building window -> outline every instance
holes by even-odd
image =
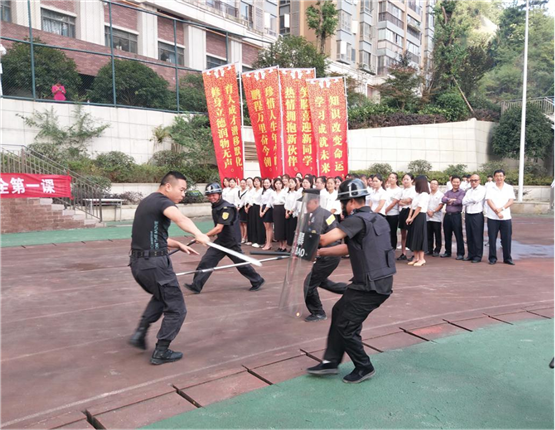
[[[0,3],[0,19],[1,21],[10,22],[12,21],[11,16],[11,4],[10,0],[1,0]]]
[[[127,32],[115,29],[111,29],[113,30],[113,48],[124,51],[133,53],[137,53],[137,35],[132,34]],[[110,27],[106,25],[105,30],[105,46],[110,47]]]
[[[269,13],[265,11],[265,32],[270,35],[275,36],[277,35],[276,30],[277,16]]]
[[[359,54],[360,58],[359,59],[359,64],[362,69],[367,71],[371,71],[371,54],[368,52],[364,51],[360,51]]]
[[[372,0],[362,0],[361,3],[361,12],[364,13],[371,14],[373,10],[373,4]]]
[[[352,23],[351,25],[352,20],[352,16],[344,11],[340,11],[340,29],[346,32],[351,33],[352,31]]]
[[[45,9],[41,9],[42,23],[42,30],[46,32],[68,37],[75,38],[75,18],[70,16],[59,13]]]
[[[348,64],[355,61],[356,57],[356,50],[353,49],[352,46],[344,41],[337,41],[337,60]]]
[[[388,70],[396,63],[395,60],[389,57],[385,56],[382,56],[378,57],[378,75],[382,75],[387,74]]]
[[[227,60],[221,59],[220,58],[207,55],[206,57],[207,65],[207,69],[209,69],[222,66],[227,64]]]
[[[389,29],[379,29],[378,32],[378,40],[386,40],[391,42],[401,47],[403,46],[403,37],[400,35],[394,32]]]
[[[247,3],[241,1],[240,6],[240,18],[245,21],[249,27],[252,27],[253,23],[253,6]]]
[[[173,64],[177,64],[183,66],[184,64],[184,48],[177,47],[177,63],[176,62],[174,46],[163,42],[158,42],[159,55],[159,59]]]
[[[368,23],[362,22],[360,24],[360,39],[367,42],[371,43],[371,27]]]
[[[288,14],[283,14],[285,15],[280,15],[280,33],[281,35],[290,34],[290,15]]]

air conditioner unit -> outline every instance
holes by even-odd
[[[284,14],[284,28],[290,28],[290,15],[288,14]]]
[[[359,22],[353,20],[352,23],[351,27],[351,31],[353,34],[357,34],[358,32]]]

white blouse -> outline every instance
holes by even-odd
[[[411,187],[402,189],[401,199],[399,200],[402,200],[410,198],[414,200],[417,194],[416,195],[415,187],[413,186]],[[410,208],[411,206],[410,204],[406,205],[401,205],[401,203],[399,203],[399,209]]]
[[[320,192],[321,200],[320,206],[331,212],[332,208],[336,210],[335,214],[338,215],[341,213],[341,203],[337,199],[337,191],[335,190],[330,193],[325,189]]]
[[[428,209],[429,195],[429,194],[425,192],[421,192],[423,193],[416,194],[412,201],[411,208],[415,211],[418,207],[422,208],[420,213],[426,213]]]
[[[272,208],[275,194],[274,190],[270,189],[267,189],[267,190],[260,194],[260,206],[265,205],[268,207]]]
[[[372,189],[370,195],[366,197],[367,203],[371,208],[374,213],[379,205],[380,201],[385,200],[385,201],[381,209],[378,213],[385,215],[385,211],[387,200],[387,194],[385,190],[381,186],[378,190]]]
[[[261,197],[263,189],[261,188],[260,188],[257,190],[253,187],[252,191],[251,189],[251,194],[250,196],[252,205],[261,205]]]
[[[235,204],[237,208],[241,208],[245,206],[247,204],[249,191],[247,187],[244,191],[240,189],[238,190],[237,195],[235,202]]]
[[[287,195],[287,191],[283,190],[278,191],[274,191],[274,195],[273,199],[272,206],[280,205],[284,205],[286,200]]]
[[[398,186],[394,188],[388,188],[386,191],[387,199],[385,205],[386,208],[395,200],[399,201],[401,198],[403,189]],[[389,212],[386,213],[386,216],[394,216],[399,215],[399,207],[398,203],[391,208]]]
[[[297,199],[298,201],[299,196],[297,191],[289,191],[286,195],[285,202],[284,206],[285,210],[291,211],[293,212],[293,216],[296,217],[298,213],[298,204]]]
[[[236,201],[238,200],[238,188],[236,187],[234,188],[227,188],[228,191],[224,194],[224,193],[226,189],[223,190],[222,194],[222,198],[228,202],[234,205],[236,205]]]

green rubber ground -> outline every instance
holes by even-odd
[[[209,428],[359,428],[363,429],[386,428],[497,428],[554,429],[554,372],[548,366],[554,354],[553,335],[553,320],[534,320],[510,325],[502,323],[472,332],[423,343],[404,349],[371,356],[377,371],[375,377],[358,385],[344,384],[338,376],[324,377],[304,376],[167,419],[146,427],[156,429]],[[352,370],[352,363],[341,366],[341,377]]]
[[[55,243],[63,243],[85,241],[83,242],[103,240],[130,239],[132,221],[125,221],[123,222],[113,222],[107,223],[107,227],[49,231],[17,233],[4,234],[0,235],[0,247],[28,246],[35,245],[41,245]],[[196,225],[204,232],[208,232],[214,225],[212,220],[203,219],[194,219]],[[176,237],[185,234],[173,222],[168,232],[171,237]]]

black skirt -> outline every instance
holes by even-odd
[[[284,205],[276,205],[273,209],[274,234],[275,241],[282,241],[286,240],[285,225],[285,212]]]
[[[406,224],[406,220],[408,217],[410,212],[410,208],[407,207],[402,209],[399,214],[399,229],[402,230],[408,230],[408,226]]]
[[[263,205],[262,207],[262,211],[266,211],[263,216],[261,220],[265,223],[272,223],[273,221],[273,208],[270,208],[266,210],[266,205]]]
[[[254,205],[248,210],[254,212],[253,216],[254,218],[254,240],[251,241],[260,245],[264,245],[266,241],[266,233],[262,218],[260,216],[261,205]]]
[[[285,231],[287,243],[288,246],[292,246],[294,238],[296,231],[298,218],[291,215],[289,218],[285,219]]]
[[[242,223],[247,223],[248,219],[248,214],[247,214],[244,206],[239,209],[239,221]]]
[[[247,234],[248,242],[254,243],[258,243],[257,239],[256,214],[258,211],[259,206],[255,207],[250,205],[247,215]]]
[[[411,251],[421,251],[428,252],[427,230],[426,219],[426,214],[421,212],[416,217],[410,225],[408,226],[407,245]]]

